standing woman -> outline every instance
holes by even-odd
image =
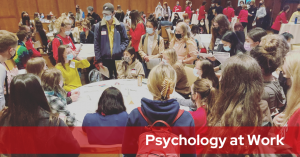
[[[250,31],[251,30],[253,26],[252,26],[257,10],[257,9],[255,5],[255,1],[251,1],[250,4],[250,8],[248,10],[248,20],[247,31]]]
[[[266,10],[264,3],[264,2],[265,1],[261,0],[259,4],[259,9],[257,11],[256,16],[254,20],[255,21],[256,19],[256,27],[262,27],[263,25],[264,17],[267,15]]]
[[[43,28],[42,22],[40,20],[36,20],[35,22],[36,26],[36,30],[39,34],[41,38],[42,41],[40,42],[43,44],[44,52],[47,52],[47,48],[48,42],[45,30]]]
[[[222,14],[220,14],[216,16],[213,21],[213,25],[211,29],[212,36],[209,49],[210,48],[212,50],[217,50],[218,47],[222,47],[223,46],[220,42],[223,36],[226,32],[231,30],[230,24],[226,16]]]
[[[155,11],[156,19],[157,17],[158,19],[160,14],[160,19],[163,14],[163,6],[162,8],[160,1],[155,9]]]
[[[142,59],[138,52],[139,49],[138,49],[141,37],[143,35],[146,33],[145,30],[144,24],[143,20],[139,14],[140,13],[136,10],[132,10],[129,15],[131,19],[131,27],[129,32],[131,36],[131,40],[132,46],[137,54],[137,58],[141,63],[142,61]]]
[[[201,8],[200,6],[199,11],[198,22],[199,20],[198,24],[200,24],[201,19],[206,19],[205,15],[206,13],[205,8],[206,4],[206,0],[204,3],[203,1]]]
[[[25,11],[24,10],[21,14],[22,21],[22,25],[26,25],[30,27],[30,19],[29,14]]]
[[[167,17],[169,18],[164,20],[166,21],[170,21],[171,19],[171,11],[170,7],[169,7],[167,2],[164,2],[163,15],[163,17],[169,16]]]
[[[194,9],[193,11],[191,10],[192,2],[191,1],[188,1],[187,5],[188,4],[185,10],[185,13],[187,13],[190,20],[191,20],[192,16],[193,12],[194,14]]]
[[[243,5],[242,8],[242,10],[240,12],[238,17],[239,21],[240,22],[241,22],[243,27],[245,28],[247,26],[248,22],[248,14],[247,5]]]
[[[290,6],[289,5],[285,5],[283,8],[283,9],[277,16],[271,28],[272,28],[272,29],[274,33],[274,34],[278,34],[280,30],[281,24],[289,23],[288,22],[287,17],[287,13],[290,9]]]
[[[233,17],[234,17],[234,10],[231,5],[231,1],[228,1],[227,3],[227,7],[223,9],[223,14],[226,15],[229,21],[230,22],[231,22]]]

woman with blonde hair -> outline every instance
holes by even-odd
[[[70,49],[71,49],[74,56],[79,53],[77,51],[76,53],[76,48],[72,40],[69,35],[71,34],[71,25],[70,21],[65,14],[62,14],[62,16],[58,18],[55,22],[55,29],[60,33],[56,35],[52,42],[52,44],[53,56],[49,56],[50,59],[52,64],[55,65],[58,60],[58,47],[61,45],[69,45]]]
[[[40,75],[44,72],[43,71],[47,69],[47,67],[44,59],[40,57],[36,57],[38,58],[32,58],[28,60],[26,68],[27,73],[31,73],[36,75],[40,77],[42,76]]]
[[[181,128],[185,126],[186,129],[180,130],[182,129],[177,130],[182,136],[187,137],[194,137],[194,121],[190,113],[186,111],[181,110],[177,101],[170,96],[174,91],[175,86],[177,81],[176,80],[177,76],[176,72],[171,65],[165,64],[159,64],[153,68],[150,72],[147,85],[150,92],[153,96],[153,100],[142,98],[141,102],[141,106],[135,109],[129,114],[126,126],[137,126],[142,127],[147,126],[152,124],[158,120],[162,120],[171,126],[177,126]],[[135,129],[136,133],[130,132],[130,127],[126,127],[122,150],[127,150],[129,149],[134,150],[138,150],[138,146],[137,141],[141,132],[138,131],[138,129]],[[195,156],[195,146],[180,146],[180,153],[185,152],[189,152],[187,156]],[[164,126],[164,124],[160,124],[160,126]],[[124,156],[132,156],[128,155],[124,154]],[[175,118],[181,115],[178,119]]]
[[[181,22],[177,24],[175,32],[175,35],[171,41],[170,44],[169,48],[172,48],[176,50],[178,61],[184,64],[192,64],[194,60],[198,59],[197,58],[197,54],[198,52],[196,43],[194,39],[190,37],[190,35],[187,30],[188,30],[186,24],[183,22]]]
[[[189,85],[186,72],[182,63],[178,62],[177,57],[176,51],[173,49],[168,49],[163,52],[163,59],[164,64],[169,64],[173,67],[176,72],[177,75],[175,91],[179,93],[181,95],[186,99],[189,99],[190,91],[190,85]]]

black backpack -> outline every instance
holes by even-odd
[[[63,46],[63,41],[59,38],[61,37],[56,36],[55,37],[48,45],[48,53],[47,53],[50,60],[53,66],[54,66],[56,65],[56,61],[53,56],[53,50],[52,43],[55,38],[59,40],[61,46],[62,44]]]

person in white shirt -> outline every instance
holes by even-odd
[[[163,11],[163,17],[169,16],[167,17],[169,18],[164,20],[169,21],[170,21],[171,17],[171,11],[170,7],[169,7],[167,2],[164,2]]]
[[[266,15],[266,9],[264,3],[264,2],[265,1],[261,0],[259,4],[260,7],[259,8],[257,11],[256,16],[254,20],[255,21],[256,19],[256,27],[261,27],[262,29],[263,25],[264,18]]]
[[[159,13],[162,17],[163,13],[163,6],[162,8],[160,1],[155,9],[155,12],[156,18],[159,18]]]

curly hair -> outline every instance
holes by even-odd
[[[65,13],[64,13],[60,16],[62,17],[60,17],[55,21],[54,26],[57,31],[60,32],[61,27],[65,27],[67,25],[71,25],[70,21],[67,17]]]

